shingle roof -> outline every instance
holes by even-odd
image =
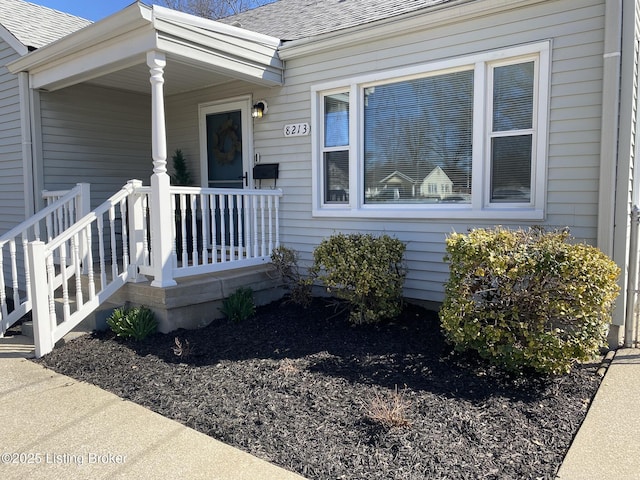
[[[26,47],[38,48],[61,38],[92,23],[91,21],[62,12],[21,0],[0,0],[0,23]],[[82,0],[86,2],[95,0]]]
[[[245,29],[273,36],[282,40],[295,40],[365,24],[403,14],[452,2],[456,0],[281,0],[220,20],[222,22],[235,25]]]

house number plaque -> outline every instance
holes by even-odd
[[[284,137],[301,136],[310,135],[310,125],[307,123],[297,123],[295,124],[289,124],[284,126]]]

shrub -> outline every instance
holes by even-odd
[[[238,289],[231,295],[227,298],[223,300],[222,308],[220,310],[228,319],[238,322],[245,320],[252,316],[255,312],[255,305],[253,299],[253,290],[250,288],[245,288],[243,287]]]
[[[125,338],[132,338],[139,341],[156,332],[158,325],[154,314],[148,307],[142,306],[136,306],[130,308],[124,307],[116,308],[107,320],[107,323],[111,329],[117,336]]]
[[[405,276],[403,265],[403,257],[406,246],[401,242],[386,235],[378,236],[359,234],[336,234],[323,241],[313,252],[314,263],[310,270],[311,276],[325,285],[328,290],[349,303],[351,322],[358,324],[376,322],[384,318],[393,318],[400,313],[402,306],[402,289]]]
[[[445,261],[450,261],[450,277],[445,287],[445,300],[440,311],[441,326],[447,339],[459,350],[475,350],[484,358],[509,371],[518,371],[528,367],[545,374],[567,373],[576,360],[584,361],[593,357],[605,343],[613,303],[619,291],[616,281],[620,271],[616,264],[595,247],[580,243],[569,243],[569,232],[545,232],[538,228],[513,230],[498,227],[494,229],[476,229],[467,234],[452,234],[447,239]]]
[[[292,302],[305,307],[309,306],[312,298],[311,291],[313,279],[303,277],[299,271],[298,262],[298,253],[291,249],[283,246],[279,246],[271,253],[271,261],[275,269],[280,275],[285,286],[289,292],[289,297]]]

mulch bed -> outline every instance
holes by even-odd
[[[336,315],[324,300],[317,300],[307,309],[279,302],[259,308],[254,318],[239,323],[221,319],[200,330],[157,334],[141,342],[123,341],[104,331],[69,342],[37,362],[79,380],[89,382],[247,452],[313,479],[553,479],[600,383],[596,363],[578,366],[567,376],[547,378],[532,375],[508,376],[468,356],[453,353],[442,337],[436,313],[408,305],[399,319],[374,326],[350,326],[345,314]],[[372,406],[384,406],[396,398],[406,407],[403,426],[388,426],[370,417]],[[176,339],[183,345],[182,356],[177,348]],[[184,351],[188,341],[191,352]]]

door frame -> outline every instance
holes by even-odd
[[[200,162],[201,184],[203,188],[209,188],[208,161],[206,119],[207,115],[240,110],[241,114],[242,144],[242,151],[243,171],[247,176],[246,185],[243,181],[243,189],[252,189],[254,185],[252,173],[253,145],[253,125],[251,115],[252,97],[248,95],[228,99],[198,104],[199,141],[200,145]]]

